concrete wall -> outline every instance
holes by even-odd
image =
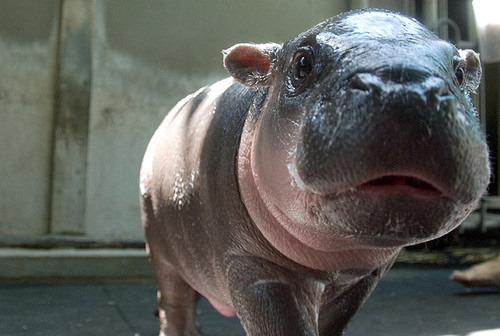
[[[142,240],[138,201],[138,173],[144,150],[151,135],[169,110],[177,101],[202,86],[227,76],[222,66],[221,50],[239,42],[281,42],[328,17],[348,9],[347,1],[316,0],[312,2],[291,0],[262,1],[134,0],[2,0],[0,4],[0,106],[0,150],[2,157],[0,165],[0,236],[40,236],[57,234],[108,240]],[[90,63],[89,70],[90,86],[85,83],[85,45],[89,43]]]
[[[20,0],[0,1],[0,177],[0,234],[33,235],[45,234],[49,228],[49,212],[54,91],[54,73],[56,66],[56,53],[58,36],[59,0],[38,1]]]

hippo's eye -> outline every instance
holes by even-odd
[[[458,67],[455,71],[455,75],[460,86],[464,83],[464,79],[465,75],[464,70],[462,67]]]
[[[462,86],[465,80],[465,73],[464,69],[462,65],[462,61],[460,57],[459,56],[455,56],[453,59],[453,63],[455,71],[455,76],[459,86]]]
[[[310,50],[304,48],[304,49],[299,51],[295,56],[292,63],[288,77],[288,83],[287,85],[291,94],[296,95],[302,92],[305,87],[309,77],[313,70],[313,59],[312,54]]]
[[[295,79],[299,81],[304,79],[311,73],[312,69],[312,64],[308,56],[307,56],[303,54],[298,56],[296,63],[295,74],[294,73]]]

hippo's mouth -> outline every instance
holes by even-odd
[[[443,192],[438,188],[432,184],[414,176],[394,175],[386,175],[368,181],[358,186],[357,190],[361,191],[380,194],[388,194],[397,193],[409,195],[429,197],[439,197],[443,196]]]

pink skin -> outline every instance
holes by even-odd
[[[429,198],[438,198],[443,196],[442,192],[422,180],[411,177],[399,175],[393,175],[389,176],[385,176],[380,178],[370,180],[370,181],[359,186],[358,189],[364,192],[376,194],[387,193],[398,193],[412,195],[416,197]]]
[[[217,301],[210,298],[205,295],[202,296],[205,296],[212,306],[222,315],[226,317],[234,317],[236,316],[236,312],[234,308],[230,306]]]

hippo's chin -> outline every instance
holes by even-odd
[[[326,231],[316,234],[328,238],[327,232],[334,222],[335,228],[331,235],[347,236],[359,241],[364,245],[378,247],[404,246],[421,243],[441,236],[456,228],[475,207],[475,203],[467,205],[459,204],[450,198],[445,196],[436,189],[428,187],[421,188],[407,185],[385,185],[379,186],[371,183],[342,193],[325,197],[317,196],[316,202],[310,203],[310,213],[320,213],[324,216],[317,217],[317,221],[312,229],[322,228]],[[328,240],[326,239],[322,242],[315,240],[317,249],[328,249]]]

